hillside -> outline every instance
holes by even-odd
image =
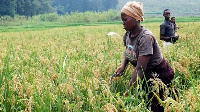
[[[158,15],[162,15],[163,10],[165,9],[169,9],[171,10],[171,14],[173,15],[186,16],[196,15],[200,15],[200,0],[138,0],[138,2],[142,2],[144,7],[144,13],[147,15],[153,15],[151,14]],[[117,7],[118,10],[122,10],[121,9],[126,2],[131,0],[119,0],[119,3]]]

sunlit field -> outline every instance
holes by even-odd
[[[113,85],[111,87],[110,78],[117,67],[121,65],[124,49],[122,37],[125,31],[123,30],[122,25],[101,25],[99,26],[75,26],[49,29],[40,31],[27,31],[0,33],[0,97],[0,111],[14,111],[29,111],[46,112],[57,111],[61,112],[65,111],[78,112],[82,111],[97,112],[127,112],[131,111],[136,112],[148,112],[146,106],[148,102],[143,98],[144,94],[139,85],[134,91],[133,94],[128,97],[123,97],[123,92],[125,91],[131,75],[134,69],[130,64],[122,77],[114,78],[113,81]],[[166,49],[162,48],[162,41],[159,40],[159,23],[142,23],[142,25],[151,30],[156,37],[162,51],[163,56],[168,61],[175,71],[175,77],[173,81],[173,85],[172,90],[176,89],[178,91],[174,91],[163,100],[160,100],[158,95],[157,97],[165,108],[165,112],[196,112],[200,111],[200,27],[200,22],[192,22],[188,23],[177,23],[177,26],[182,27],[175,33],[179,34],[180,38],[178,42],[172,46]],[[115,32],[121,35],[106,36],[110,32]],[[169,91],[167,87],[165,91]]]

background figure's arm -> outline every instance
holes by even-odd
[[[174,43],[178,40],[179,36],[174,36],[168,37],[161,35],[160,36],[160,40],[163,40],[167,42],[171,42]]]
[[[160,40],[163,40],[169,42],[171,41],[171,37],[167,37],[161,34],[160,35]]]

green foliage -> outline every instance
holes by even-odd
[[[70,15],[68,14],[65,16],[64,21],[61,22],[68,23],[89,23],[100,22],[104,22],[119,21],[119,13],[115,10],[108,10],[110,11],[98,12],[86,11],[85,13],[77,12],[72,12]]]
[[[13,18],[9,16],[1,16],[0,19],[0,32],[17,31],[37,30],[41,30],[58,27],[78,26],[82,25],[83,26],[99,25],[110,24],[122,24],[120,14],[117,10],[111,10],[113,9],[106,11],[102,12],[90,11],[86,11],[85,13],[81,12],[71,12],[71,14],[59,15],[55,13],[43,14],[35,16],[29,17],[17,15]],[[185,22],[196,22],[200,21],[200,17],[198,16],[188,16],[180,17],[182,16],[177,16],[176,19],[176,23]],[[164,18],[159,16],[145,16],[145,21],[141,23],[143,24],[152,23],[160,23],[162,22]]]
[[[110,11],[100,12],[96,12],[88,11],[84,13],[78,12],[73,12],[70,14],[63,15],[59,15],[55,13],[45,14],[34,16],[30,18],[24,17],[26,16],[21,16],[17,15],[13,18],[12,18],[8,16],[2,16],[0,19],[0,32],[4,31],[3,32],[19,30],[30,30],[45,29],[57,27],[73,26],[84,25],[92,25],[97,24],[95,25],[105,24],[109,24],[114,22],[117,24],[122,23],[118,21],[120,20],[120,18],[119,14],[120,13],[115,10],[108,10]]]
[[[66,15],[64,14],[74,12],[97,11],[106,11],[110,9],[115,9],[118,2],[118,0],[114,0],[107,2],[109,1],[103,0],[1,0],[0,3],[0,15],[2,16],[7,15],[13,17],[14,17],[15,14],[19,15],[23,15],[29,17],[40,14],[45,14],[55,12],[53,13],[57,12],[57,14],[62,15]]]
[[[0,3],[0,15],[2,16],[7,15],[13,17],[16,15],[22,15],[24,16],[31,17],[35,15],[52,13],[56,13],[60,15],[65,15],[66,13],[77,12],[95,11],[100,12],[107,11],[111,9],[115,10],[120,11],[124,4],[130,0],[77,0],[1,0]],[[144,0],[139,1],[142,2],[144,6],[144,14],[149,16],[153,15],[162,16],[163,10],[167,8],[171,10],[171,14],[174,16],[186,16],[199,15],[199,12],[200,0],[189,0],[191,1],[185,0],[177,0],[179,1],[169,0],[162,1],[154,0],[152,1]]]
[[[13,17],[15,16],[15,14],[27,16],[31,16],[41,14],[48,13],[52,11],[51,0],[44,0],[46,1],[40,0],[1,0],[0,3],[0,15],[2,16],[7,15]]]
[[[12,17],[14,17],[15,13],[16,0],[1,0],[0,3],[0,15],[5,16],[3,15],[8,15]]]
[[[58,21],[59,16],[55,13],[49,13],[51,14],[46,14],[40,15],[40,20],[43,21],[53,22],[54,21]]]

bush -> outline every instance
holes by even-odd
[[[50,14],[46,14],[40,15],[40,20],[43,21],[54,22],[58,20],[59,17],[60,16],[55,13],[48,13]]]

